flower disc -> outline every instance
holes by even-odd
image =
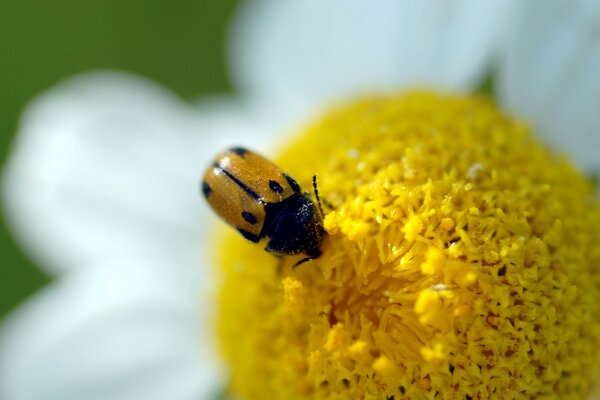
[[[326,202],[324,225],[329,235],[322,244],[322,256],[293,269],[293,256],[280,261],[232,231],[219,237],[219,258],[224,276],[219,295],[219,334],[223,355],[231,370],[231,391],[245,399],[484,399],[585,398],[598,371],[600,333],[600,211],[592,184],[564,159],[543,148],[524,125],[504,115],[489,101],[476,97],[458,97],[421,92],[362,100],[336,109],[303,132],[280,157],[277,163],[308,191],[313,174],[318,174],[320,195]]]

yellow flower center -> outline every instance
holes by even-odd
[[[366,99],[335,110],[308,129],[282,154],[277,163],[308,191],[313,173],[319,176],[320,194],[334,208],[325,210],[324,226],[329,234],[322,245],[323,255],[294,269],[295,257],[280,261],[232,231],[220,236],[219,264],[224,275],[219,297],[219,333],[223,355],[231,370],[232,391],[244,399],[486,399],[583,398],[589,393],[599,365],[600,323],[600,210],[591,184],[562,158],[550,153],[532,137],[527,127],[505,116],[486,99],[411,92],[402,96]]]

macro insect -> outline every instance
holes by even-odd
[[[319,257],[321,253],[320,246],[325,234],[322,221],[323,214],[316,185],[316,176],[313,177],[313,185],[319,208],[319,212],[307,193],[303,193],[298,183],[269,160],[245,148],[234,147],[217,156],[205,173],[202,183],[202,192],[213,210],[226,222],[234,227],[247,239],[256,243],[265,238],[269,239],[265,250],[274,255],[279,256],[293,255],[303,253],[307,256],[295,264],[298,265],[306,261]]]

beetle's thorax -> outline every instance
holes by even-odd
[[[265,250],[277,255],[287,255],[301,253],[301,252],[308,253],[314,252],[319,246],[324,235],[321,218],[316,209],[314,203],[306,196],[298,193],[280,202],[265,205],[266,215],[265,222],[261,236],[271,238]]]

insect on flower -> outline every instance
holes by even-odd
[[[269,238],[265,250],[274,255],[281,256],[303,253],[307,255],[295,265],[321,256],[320,246],[325,234],[322,219],[323,214],[316,184],[316,176],[313,177],[313,185],[319,208],[318,213],[313,201],[308,197],[308,193],[303,193],[298,183],[269,160],[247,149],[235,147],[219,155],[205,173],[202,183],[203,194],[214,211],[226,222],[237,229],[245,238],[253,242],[258,242],[264,238]]]

